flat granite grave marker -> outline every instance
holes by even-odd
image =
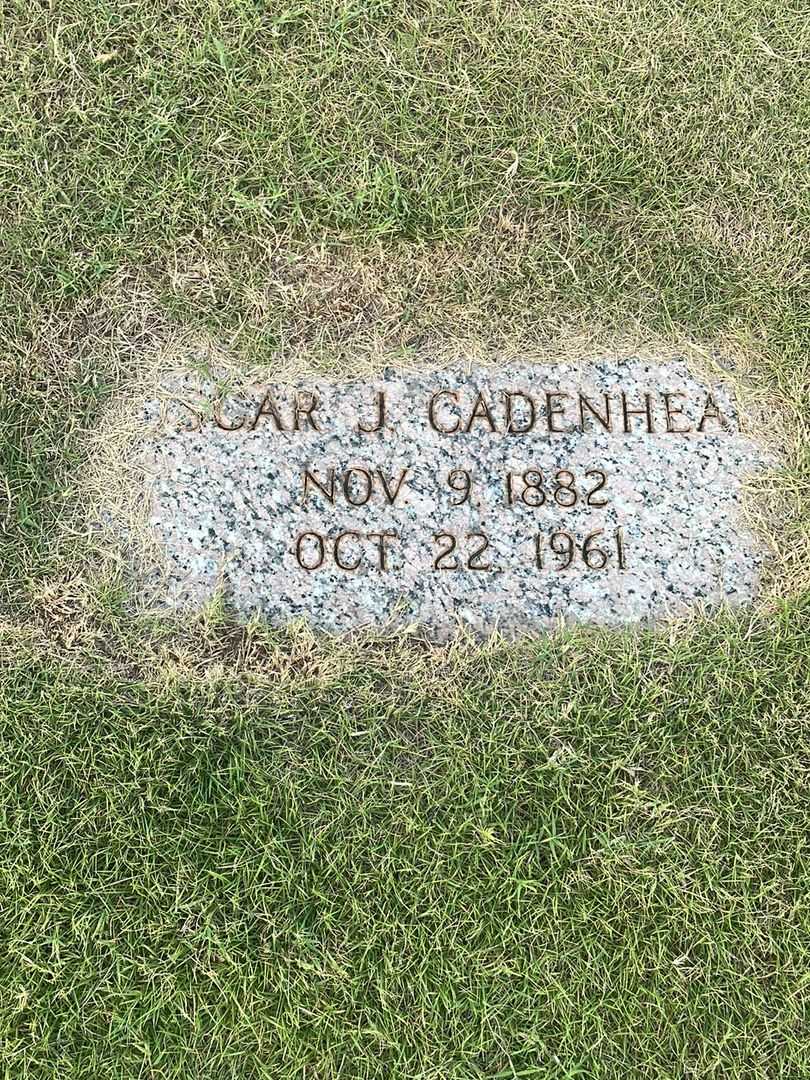
[[[214,385],[183,375],[143,407],[138,453],[150,521],[164,554],[160,594],[174,607],[197,606],[219,593],[240,613],[260,612],[276,625],[304,616],[314,627],[330,631],[415,622],[440,639],[459,627],[516,634],[573,620],[605,624],[654,621],[686,613],[693,606],[743,602],[754,596],[765,553],[740,516],[744,477],[772,462],[763,447],[740,432],[732,398],[723,386],[709,386],[692,377],[684,363],[599,360],[581,366],[516,364],[505,367],[385,373],[362,381],[308,380],[286,385],[255,385],[220,399]]]

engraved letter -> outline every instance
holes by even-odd
[[[349,530],[341,533],[337,536],[334,542],[334,559],[337,566],[341,569],[349,571],[357,569],[361,561],[361,555],[358,554],[355,561],[351,563],[341,561],[340,546],[341,541],[349,537],[359,540],[361,535],[355,531]]]
[[[392,490],[390,489],[386,478],[380,469],[377,469],[377,474],[379,478],[389,506],[394,503],[398,495],[406,475],[409,471],[409,467],[405,467],[401,472],[395,488]]]
[[[446,428],[440,427],[437,422],[436,413],[436,405],[439,398],[445,395],[451,397],[456,403],[458,400],[458,396],[456,392],[448,390],[440,390],[433,394],[430,400],[429,407],[429,421],[432,428],[440,433],[454,433],[458,431],[460,426],[460,421],[457,417],[454,427]]]
[[[234,431],[242,428],[247,420],[243,415],[238,422],[230,423],[223,419],[221,412],[222,403],[217,401],[213,414],[214,419],[218,427],[226,431]]]
[[[377,539],[379,552],[379,569],[384,571],[388,569],[387,562],[387,558],[386,541],[390,539],[396,540],[397,536],[396,532],[390,531],[384,531],[382,532],[371,532],[367,534],[369,539]]]
[[[314,570],[320,567],[323,563],[325,554],[323,537],[319,533],[313,532],[305,532],[300,534],[297,539],[295,552],[297,561],[302,568],[308,571]],[[307,565],[303,560],[303,545],[306,538],[313,538],[317,543],[317,550],[318,554],[317,561],[312,565]]]
[[[378,391],[376,403],[377,409],[377,416],[375,425],[367,428],[359,421],[357,427],[358,432],[365,433],[373,433],[381,429],[384,425],[385,419],[386,399],[386,395],[385,391]]]
[[[316,394],[309,392],[296,391],[294,401],[294,430],[297,431],[301,430],[300,424],[304,417],[307,419],[310,429],[321,432],[321,429],[312,414],[319,404],[319,400]],[[308,398],[308,404],[304,405],[304,398]]]
[[[183,427],[178,427],[177,431],[184,432],[200,431],[202,427],[202,415],[187,403],[178,399],[171,399],[189,412],[193,418],[193,422],[189,426]]]
[[[531,431],[535,425],[536,411],[534,400],[530,395],[522,392],[509,392],[505,392],[506,404],[506,432],[509,434],[522,434]],[[529,411],[528,423],[523,427],[515,426],[513,410],[513,399],[520,398],[527,403]]]
[[[664,392],[663,396],[666,414],[666,429],[667,433],[687,433],[692,430],[690,426],[679,428],[673,425],[675,417],[684,415],[684,410],[680,407],[676,407],[671,404],[670,399],[674,397],[684,397],[685,395],[681,392]]]
[[[369,500],[371,496],[373,488],[373,478],[371,474],[368,470],[357,467],[352,467],[345,472],[343,479],[343,490],[346,501],[353,506],[361,506],[366,504]],[[352,476],[362,477],[365,484],[365,491],[360,493],[360,498],[355,498],[356,492],[353,493]]]
[[[278,431],[286,431],[277,407],[271,394],[268,391],[259,405],[252,424],[249,429],[254,431],[259,422],[260,418],[264,415],[271,416]]]
[[[334,467],[330,467],[328,471],[328,477],[327,482],[329,486],[327,489],[310,470],[304,470],[303,481],[303,494],[302,503],[306,506],[307,500],[308,488],[310,484],[317,488],[328,501],[334,504],[335,496],[335,471]]]
[[[722,428],[726,428],[727,422],[720,410],[712,395],[707,395],[706,403],[703,414],[697,429],[699,432],[703,432],[705,423],[707,419],[712,419],[719,423]]]
[[[564,433],[566,429],[556,426],[555,419],[558,416],[564,416],[565,406],[554,400],[555,399],[568,398],[572,395],[562,392],[546,392],[546,405],[547,423],[549,432]]]
[[[650,397],[649,393],[644,393],[644,407],[639,409],[628,408],[626,394],[622,391],[622,404],[624,424],[624,433],[631,433],[632,429],[630,418],[631,416],[642,415],[646,416],[647,430],[651,434],[654,431]]]
[[[466,432],[470,432],[474,420],[479,419],[484,419],[489,423],[491,433],[497,430],[491,413],[484,399],[483,394],[479,392],[465,429]]]
[[[610,398],[608,393],[604,393],[605,410],[604,415],[600,414],[595,407],[587,397],[580,393],[579,396],[580,428],[583,433],[587,430],[585,420],[585,408],[601,424],[604,430],[610,432],[612,431],[611,408]]]

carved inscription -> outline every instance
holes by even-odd
[[[504,478],[504,503],[508,506],[519,504],[534,508],[552,504],[561,510],[570,509],[580,501],[589,507],[600,508],[609,505],[610,499],[601,495],[607,484],[607,475],[603,469],[587,469],[583,474],[590,482],[578,490],[576,476],[568,469],[553,470],[545,480],[542,470],[530,468],[517,473],[507,472]],[[339,483],[335,468],[329,467],[326,479],[319,479],[309,470],[304,470],[302,486],[302,504],[307,505],[309,496],[315,488],[330,505],[342,496],[348,506],[365,506],[375,493],[375,482],[379,482],[379,500],[392,506],[401,494],[404,481],[409,469],[402,469],[396,481],[390,484],[379,469],[353,467],[345,472]],[[332,540],[316,531],[299,534],[295,548],[297,562],[304,570],[315,570],[329,564],[345,570],[356,570],[363,562],[380,570],[388,569],[384,540],[397,541],[396,532],[366,534],[367,539],[379,541],[379,559],[368,562],[359,555],[353,560],[340,559],[339,547],[346,538],[360,539],[364,535],[351,529],[335,537],[331,559],[327,557]],[[609,556],[592,544],[602,530],[597,530],[584,537],[581,544],[566,531],[553,531],[548,538],[550,552],[567,556],[552,569],[565,570],[574,564],[577,553],[581,555],[580,564],[584,569],[599,570],[608,566]],[[467,559],[449,556],[458,549],[459,538],[449,531],[433,534],[436,544],[449,543],[449,547],[433,560],[433,570],[495,570],[492,562],[481,558],[490,540],[484,532],[468,534],[467,541],[478,540],[480,544]],[[470,469],[453,469],[447,474],[446,483],[451,492],[451,506],[460,506],[470,501],[473,491],[473,478]],[[619,529],[615,534],[616,568],[624,570],[626,565],[623,541]],[[535,566],[544,569],[541,552],[546,539],[539,534],[533,537]],[[316,544],[319,555],[313,559],[305,554],[305,543]],[[565,545],[560,552],[554,544]]]
[[[646,392],[635,397],[623,391],[589,396],[582,392],[505,390],[498,393],[466,395],[444,387],[432,393],[424,405],[426,422],[433,431],[444,436],[479,434],[526,436],[539,429],[550,435],[582,434],[590,430],[627,435],[640,432],[686,435],[713,425],[718,432],[727,431],[729,424],[710,392],[691,404],[696,423],[688,423],[683,391]],[[504,473],[500,487],[506,507],[553,508],[561,513],[580,505],[596,510],[610,505],[609,468],[596,461],[591,467],[580,470],[531,464]],[[317,463],[301,471],[300,505],[307,508],[318,502],[356,508],[407,503],[411,464],[392,472],[369,460],[342,469],[330,464]],[[292,547],[298,567],[309,573],[325,569],[355,572],[361,569],[384,572],[391,567],[391,554],[401,539],[395,530],[371,531],[351,528],[335,532],[307,529],[294,536]],[[527,533],[526,562],[538,571],[626,569],[629,564],[620,526],[607,537],[601,527],[579,536],[562,528]],[[213,422],[225,432],[254,431],[261,422],[269,423],[279,432],[323,431],[331,421],[317,392],[296,390],[283,402],[268,390],[242,414],[225,416],[220,402],[213,411]],[[490,539],[484,531],[459,535],[448,530],[431,534],[435,550],[431,563],[433,571],[496,572],[499,568],[492,556]],[[361,436],[383,436],[397,418],[389,414],[386,391],[374,390],[367,402],[360,402],[354,431]],[[458,507],[477,499],[475,472],[460,466],[435,479],[450,490],[449,506]],[[201,413],[194,413],[198,428],[205,422]]]
[[[544,430],[550,434],[582,433],[593,430],[629,434],[633,432],[680,434],[728,428],[728,421],[710,392],[699,400],[695,422],[689,423],[684,405],[685,392],[664,390],[635,395],[622,391],[595,396],[581,392],[545,391],[538,394],[508,389],[494,394],[477,393],[473,398],[448,387],[433,392],[425,404],[426,419],[432,429],[443,436],[483,432],[521,435]],[[295,390],[286,401],[269,390],[245,412],[225,415],[221,402],[213,409],[212,422],[225,431],[253,431],[262,424],[269,424],[278,432],[324,431],[322,401],[316,392]],[[355,431],[362,434],[375,434],[385,429],[389,421],[385,390],[375,390],[369,403],[360,405]],[[206,421],[204,414],[184,402],[198,430]]]
[[[293,386],[255,384],[226,394],[188,375],[170,391],[171,409],[150,405],[161,434],[150,438],[145,471],[155,479],[150,513],[166,547],[170,576],[166,593],[176,603],[207,597],[222,588],[229,603],[246,612],[261,610],[277,623],[303,616],[326,630],[383,623],[391,616],[432,627],[441,636],[461,621],[472,627],[505,629],[556,625],[560,618],[625,623],[752,595],[761,561],[760,550],[737,517],[743,480],[764,459],[759,447],[740,433],[731,396],[723,386],[702,383],[679,360],[660,364],[602,359],[578,367],[553,365],[385,373],[367,382],[306,379]]]

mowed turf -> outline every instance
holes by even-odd
[[[4,240],[15,271],[1,282],[18,304],[85,297],[123,266],[163,274],[167,293],[186,277],[209,284],[194,290],[194,302],[234,326],[251,311],[246,295],[279,260],[279,241],[368,248],[376,241],[457,242],[494,233],[525,249],[495,297],[462,273],[464,300],[496,302],[531,279],[533,302],[644,311],[663,325],[682,322],[709,330],[740,324],[757,331],[763,323],[784,342],[801,327],[799,291],[806,282],[807,166],[806,12],[785,2],[514,2],[495,0],[313,2],[279,6],[244,0],[216,5],[188,0],[159,9],[150,3],[24,3],[14,0],[2,17],[2,114],[8,139],[0,167],[4,190]],[[239,268],[238,281],[207,281],[222,258]]]
[[[809,933],[807,804],[810,761],[807,609],[792,608],[764,621],[721,620],[674,638],[567,635],[519,649],[493,649],[444,659],[404,646],[330,669],[316,647],[297,671],[144,684],[27,659],[3,673],[0,760],[3,1058],[7,1076],[148,1077],[612,1078],[794,1078],[807,1074]]]
[[[3,245],[0,254],[0,1076],[198,1080],[425,1080],[795,1078],[810,1074],[808,856],[810,618],[807,607],[810,447],[807,14],[799,4],[723,0],[713,3],[390,2],[105,4],[7,3],[0,14],[0,207]],[[738,342],[771,419],[784,413],[790,431],[780,490],[785,602],[762,614],[726,614],[656,634],[561,633],[531,645],[431,649],[416,641],[329,643],[235,627],[215,614],[176,622],[132,615],[127,578],[110,570],[82,516],[86,437],[139,359],[179,328],[270,368],[285,357],[344,371],[378,339],[413,360],[421,342],[490,334],[495,345],[538,342],[568,325],[608,331]]]

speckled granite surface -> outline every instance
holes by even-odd
[[[149,521],[165,554],[159,596],[174,607],[196,606],[221,590],[231,608],[245,614],[261,611],[274,625],[304,616],[315,627],[335,632],[393,623],[422,625],[440,639],[459,626],[512,635],[574,620],[605,624],[654,621],[684,613],[695,605],[742,602],[754,596],[764,553],[740,520],[740,489],[744,477],[769,462],[764,450],[741,433],[727,392],[695,382],[684,365],[600,361],[581,367],[520,365],[401,374],[391,370],[365,382],[308,381],[286,386],[252,386],[217,402],[212,388],[188,376],[171,384],[168,400],[146,402],[143,411],[144,434],[137,451],[149,504]]]

